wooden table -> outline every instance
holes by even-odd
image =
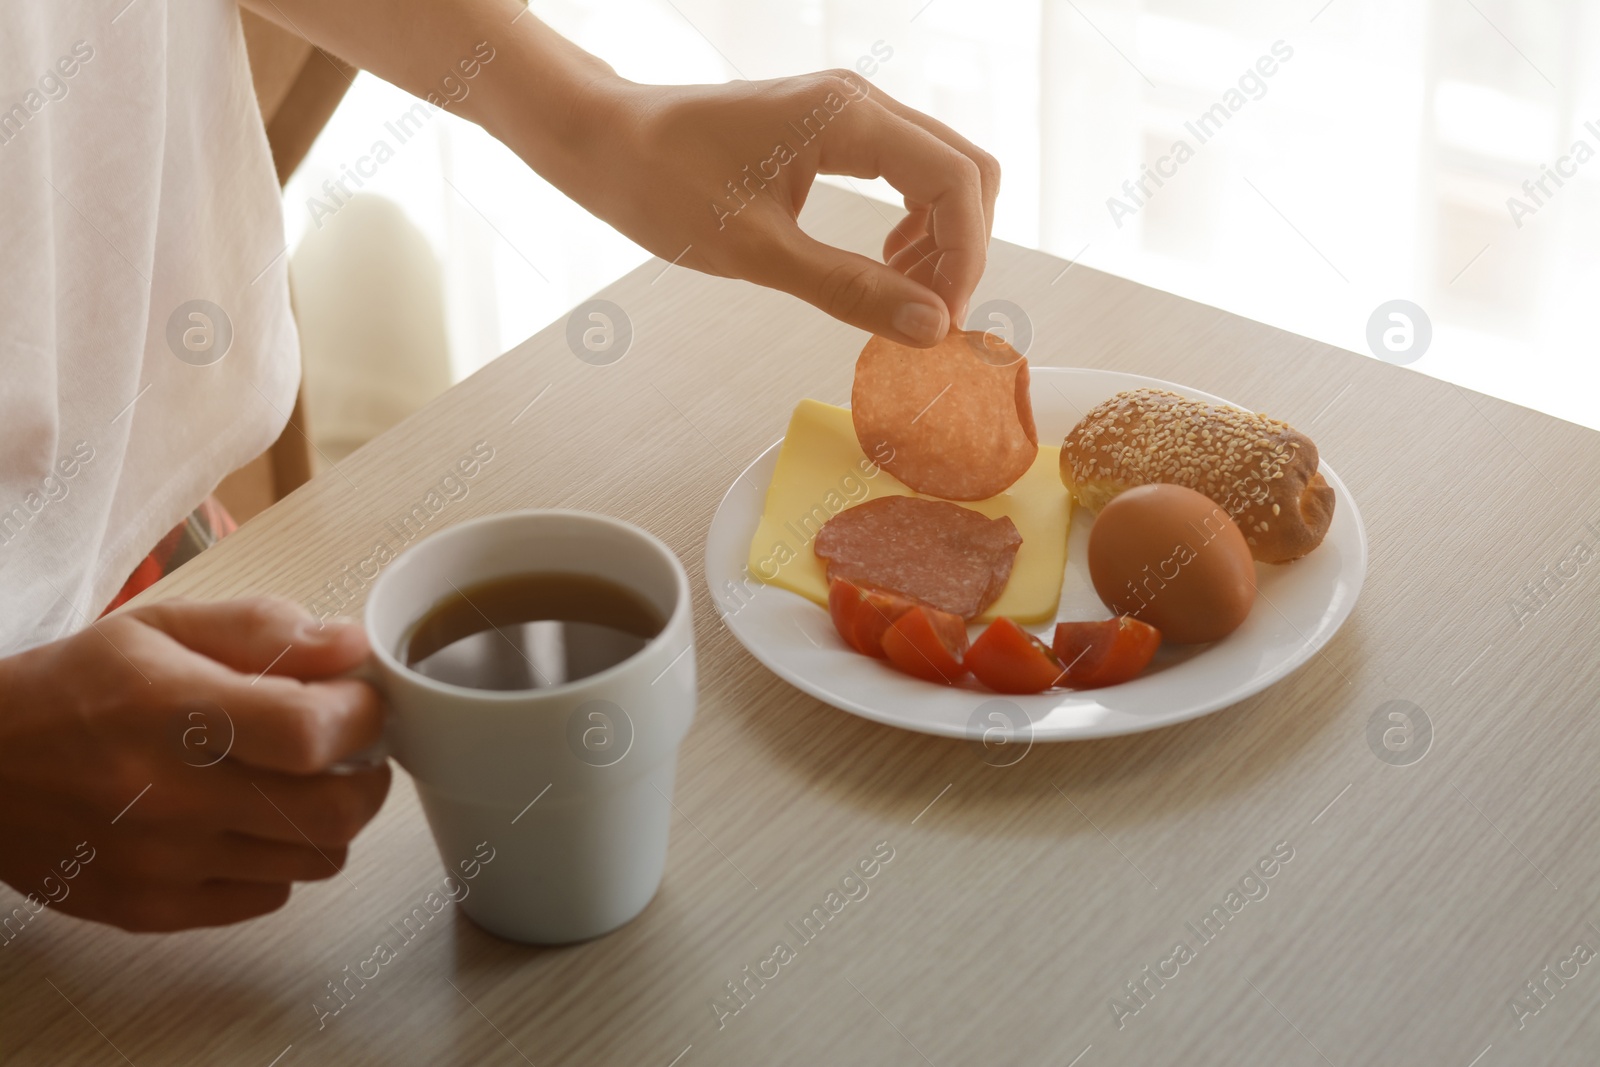
[[[1017,765],[991,767],[968,744],[895,731],[826,707],[769,675],[727,633],[701,577],[703,538],[720,496],[744,464],[779,437],[799,397],[845,402],[862,335],[780,294],[651,261],[604,291],[633,321],[632,350],[608,367],[579,361],[556,323],[298,491],[147,595],[217,597],[270,591],[310,604],[481,440],[495,457],[433,526],[507,509],[559,505],[616,514],[656,532],[680,553],[696,583],[702,705],[681,757],[669,866],[658,898],[624,930],[577,948],[537,949],[501,942],[446,911],[319,1031],[314,1005],[443,874],[405,774],[340,877],[301,887],[280,913],[230,930],[136,937],[46,912],[0,953],[0,1059],[15,1063],[256,1064],[938,1064],[1592,1064],[1600,1044],[1600,962],[1569,962],[1578,943],[1600,950],[1600,726],[1595,638],[1600,558],[1573,546],[1600,544],[1600,436],[1564,422],[999,241],[978,297],[1014,300],[1032,317],[1035,363],[1117,368],[1188,383],[1284,418],[1312,434],[1362,506],[1372,546],[1371,570],[1356,613],[1322,654],[1264,694],[1194,722],[1124,739],[1037,746]],[[817,189],[804,220],[812,233],[872,254],[898,211],[833,189]],[[1426,757],[1404,766],[1379,760],[1368,720],[1398,699],[1417,705],[1434,731]],[[791,928],[876,847],[894,858],[806,944]],[[782,940],[795,952],[770,982],[746,979]],[[1227,896],[1276,847],[1273,876]],[[749,989],[737,1015],[726,983]]]

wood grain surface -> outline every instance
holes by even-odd
[[[446,909],[319,1029],[317,1003],[444,875],[405,774],[338,877],[300,887],[280,913],[230,929],[140,937],[45,912],[0,950],[0,1060],[30,1064],[615,1064],[1126,1065],[1591,1064],[1600,1045],[1600,962],[1572,963],[1577,945],[1600,951],[1600,726],[1595,632],[1600,590],[1600,531],[1600,436],[1556,419],[999,241],[976,300],[1012,300],[1032,319],[1034,363],[1114,368],[1187,383],[1285,419],[1311,435],[1362,506],[1373,554],[1363,597],[1340,634],[1301,670],[1253,699],[1188,724],[1115,740],[1036,746],[1014,766],[991,767],[970,744],[900,732],[830,709],[772,677],[730,637],[702,580],[703,537],[721,495],[743,466],[777,438],[799,397],[845,403],[862,335],[783,295],[652,261],[600,293],[624,309],[635,334],[624,358],[600,367],[576,358],[559,321],[308,484],[145,595],[149,598],[275,593],[312,605],[344,580],[355,612],[365,582],[344,575],[481,440],[494,457],[428,528],[506,509],[560,505],[615,514],[659,534],[681,555],[696,582],[700,715],[682,750],[668,868],[658,897],[630,926],[590,944],[547,950],[500,942]],[[817,188],[804,219],[811,233],[873,255],[898,210],[832,188]],[[1378,759],[1368,726],[1390,701],[1411,701],[1432,726],[1427,755],[1405,766]],[[848,902],[810,942],[790,928],[833,890]],[[848,900],[840,879],[877,848],[888,861]],[[781,940],[794,953],[772,979],[749,978]]]

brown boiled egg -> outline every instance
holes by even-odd
[[[1220,506],[1200,492],[1172,484],[1149,484],[1123,491],[1102,508],[1089,535],[1088,566],[1095,591],[1112,611],[1134,617],[1157,628],[1165,641],[1187,644],[1215,641],[1234,631],[1249,614],[1256,594],[1254,563],[1243,533]]]

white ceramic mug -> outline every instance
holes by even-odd
[[[482,842],[493,850],[459,905],[481,927],[506,938],[533,943],[567,943],[606,934],[639,914],[654,896],[664,869],[677,750],[694,716],[696,683],[689,584],[681,563],[659,538],[620,520],[580,511],[536,510],[486,516],[440,531],[406,550],[378,577],[365,603],[365,624],[374,654],[366,674],[387,698],[386,748],[413,777],[445,867],[455,874],[460,863],[482,857]],[[579,680],[540,689],[503,691],[462,687],[430,678],[404,666],[402,644],[412,626],[440,601],[474,584],[531,572],[569,572],[604,577],[643,596],[667,622],[661,632],[630,658]]]

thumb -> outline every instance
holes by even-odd
[[[282,598],[260,597],[223,601],[167,601],[135,609],[134,614],[198,654],[247,675],[269,674],[307,680],[334,677],[364,662],[369,650],[363,627],[353,622],[321,622],[297,604]]]
[[[770,278],[761,281],[801,298],[841,321],[900,343],[927,348],[941,341],[950,327],[950,315],[942,299],[930,289],[884,263],[822,243],[795,227],[780,245],[775,261],[769,262]]]

